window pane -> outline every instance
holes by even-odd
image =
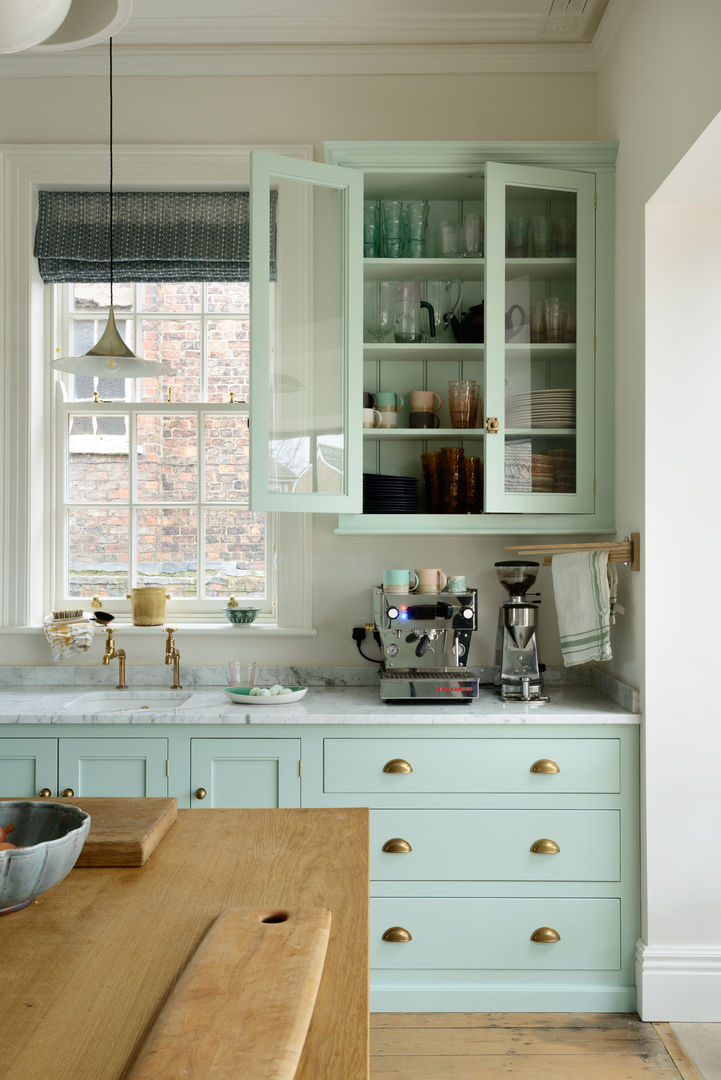
[[[143,401],[158,401],[167,397],[168,388],[172,387],[175,401],[198,401],[200,397],[201,349],[201,322],[195,319],[183,320],[144,319],[140,321],[138,352],[144,359],[164,362],[170,366],[172,374],[158,379],[146,379],[141,381],[142,397]]]
[[[202,285],[198,283],[173,283],[144,283],[139,286],[139,292],[138,303],[140,311],[154,313],[174,313],[201,312],[201,295]]]
[[[110,302],[110,288],[109,283],[77,283],[72,286],[72,298],[71,303],[73,311],[100,311],[107,313]],[[113,289],[114,308],[117,317],[118,312],[133,310],[134,288],[133,283],[115,283]]]
[[[158,507],[139,510],[136,516],[137,537],[136,542],[137,557],[136,576],[138,586],[151,585],[163,585],[172,597],[192,597],[196,596],[197,570],[198,520],[196,508],[171,509]]]
[[[197,499],[198,470],[197,447],[197,419],[193,416],[140,416],[136,417],[137,425],[137,497],[139,502],[191,502]]]
[[[207,284],[207,310],[211,313],[247,313],[249,309],[249,284],[245,282],[222,283],[212,282]]]
[[[230,318],[221,320],[210,320],[207,325],[208,381],[208,401],[229,401],[229,391],[235,391],[236,400],[247,400],[249,389],[248,373],[249,369],[249,319],[235,320]]]
[[[120,507],[74,509],[68,510],[68,571],[67,596],[93,596],[126,597],[129,585],[128,575],[129,557],[129,511]]]
[[[265,516],[240,509],[227,508],[205,511],[205,555],[203,577],[204,595],[208,597],[227,597],[231,594],[244,597],[262,599],[265,595]]]
[[[97,416],[77,416],[69,415],[69,431],[67,471],[68,483],[68,502],[92,502],[127,501],[129,496],[128,416],[101,417]]]
[[[204,422],[205,474],[204,499],[211,501],[221,500],[239,502],[247,505],[249,497],[249,433],[245,416],[219,415],[206,415]]]

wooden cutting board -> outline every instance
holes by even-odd
[[[138,867],[144,864],[177,817],[177,798],[150,797],[146,798],[124,797],[74,797],[45,800],[36,799],[27,801],[48,801],[71,804],[84,810],[91,816],[91,829],[75,866],[80,867]]]

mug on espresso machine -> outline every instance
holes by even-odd
[[[380,700],[391,702],[462,702],[477,699],[479,694],[479,680],[466,671],[471,635],[477,628],[477,590],[464,587],[462,592],[439,591],[421,595],[407,586],[395,588],[386,585],[374,588],[374,635],[379,642],[383,657],[380,679]]]

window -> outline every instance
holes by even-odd
[[[66,607],[95,595],[125,599],[130,587],[159,584],[190,613],[214,612],[231,594],[260,606],[264,614],[271,614],[274,591],[273,570],[274,520],[249,511],[248,399],[249,379],[249,288],[246,282],[157,283],[117,284],[114,291],[116,322],[125,341],[147,359],[163,359],[173,370],[169,378],[133,380],[64,375],[65,395],[58,405],[58,453],[61,471],[58,530],[57,606]],[[106,284],[86,283],[55,287],[65,342],[71,354],[83,353],[98,339],[106,322],[110,290]]]

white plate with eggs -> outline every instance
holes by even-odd
[[[307,692],[308,687],[290,686],[285,686],[281,684],[276,684],[272,686],[253,686],[227,687],[223,689],[225,693],[235,704],[250,705],[277,705],[288,704],[298,701],[304,697]]]

